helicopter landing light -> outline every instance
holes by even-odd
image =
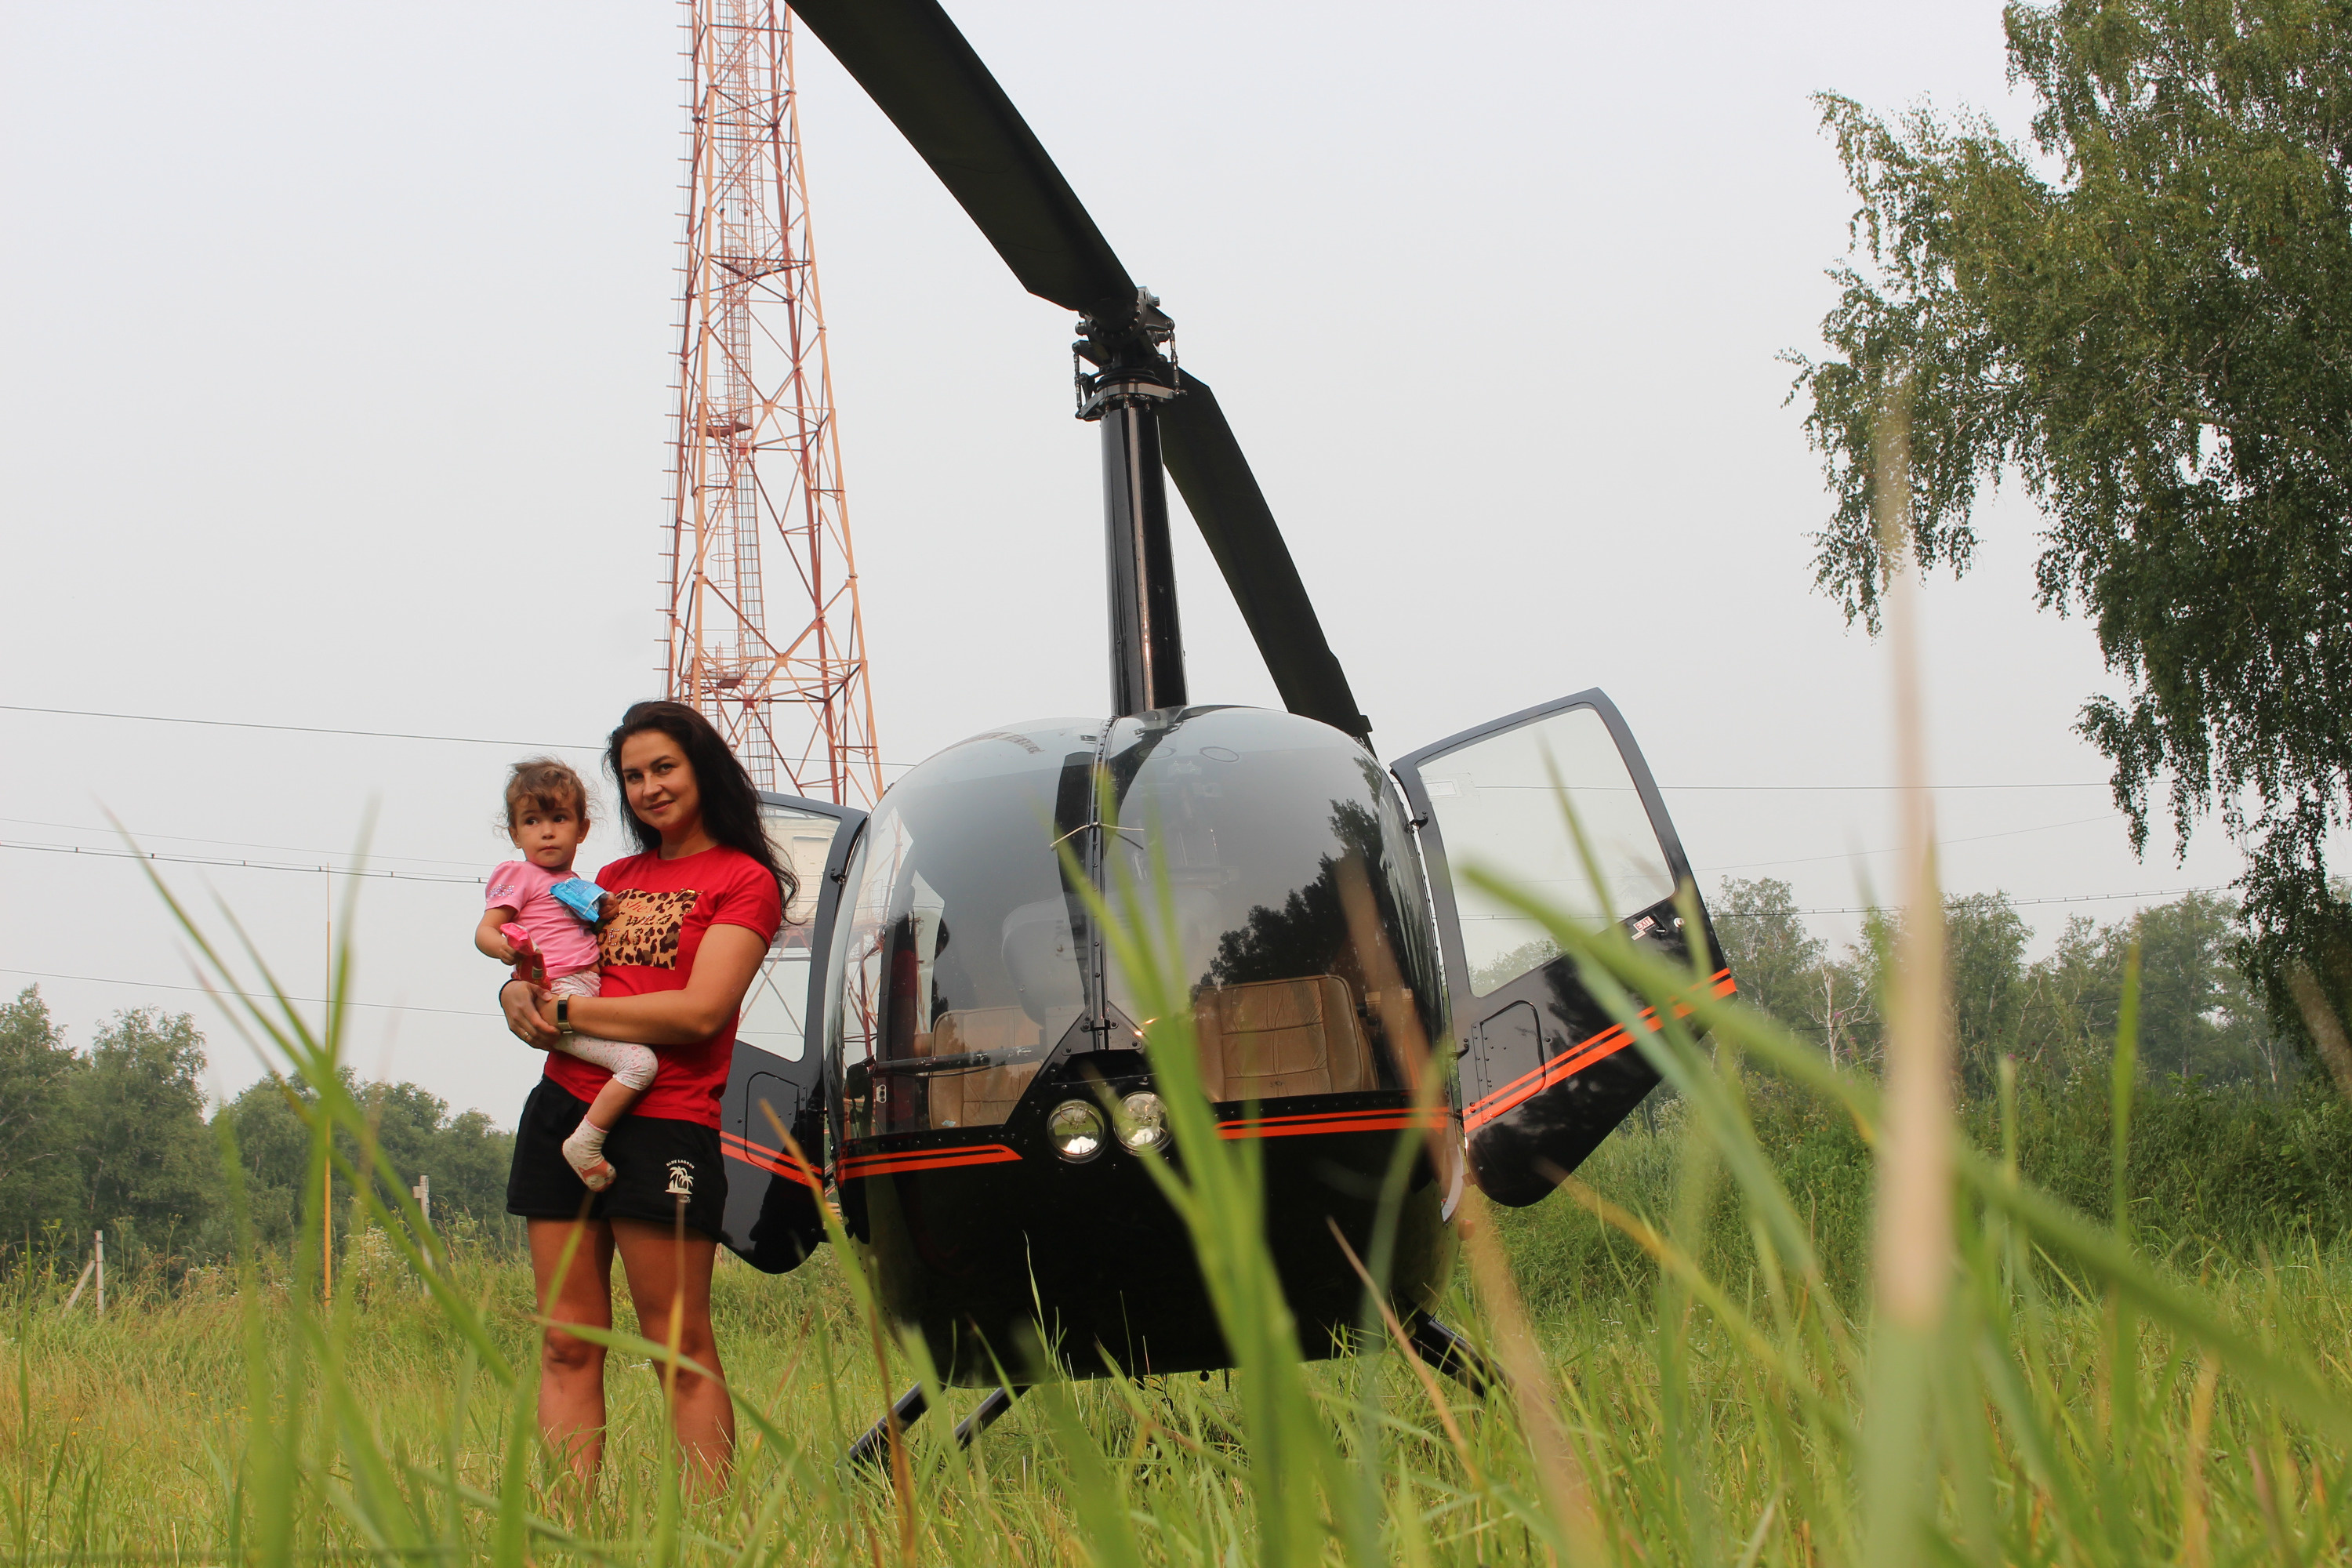
[[[1119,1103],[1118,1133],[1122,1146],[1132,1152],[1139,1152],[1162,1145],[1169,1138],[1164,1107],[1159,1096],[1148,1090],[1139,1090],[1126,1095]]]
[[[1063,1102],[1051,1112],[1046,1122],[1047,1139],[1056,1153],[1073,1163],[1089,1162],[1100,1152],[1107,1142],[1103,1121],[1098,1110],[1085,1101],[1074,1100]]]

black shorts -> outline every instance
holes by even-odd
[[[508,1213],[528,1218],[574,1219],[584,1215],[596,1219],[625,1218],[669,1226],[677,1223],[678,1198],[685,1197],[685,1226],[712,1239],[719,1239],[726,1200],[726,1179],[717,1129],[688,1121],[627,1115],[608,1134],[604,1155],[617,1169],[614,1183],[601,1193],[591,1194],[563,1155],[561,1144],[577,1127],[589,1105],[544,1077],[527,1100],[518,1129],[507,1195]]]

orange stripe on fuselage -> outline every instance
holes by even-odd
[[[1219,1137],[1225,1141],[1328,1133],[1406,1131],[1417,1128],[1437,1129],[1445,1126],[1449,1114],[1442,1108],[1432,1108],[1425,1112],[1409,1109],[1373,1109],[1238,1120],[1219,1123]]]
[[[840,1176],[845,1180],[929,1170],[1016,1162],[1023,1158],[1015,1150],[1001,1143],[846,1157],[840,1163]]]
[[[1465,1130],[1473,1131],[1517,1107],[1528,1100],[1633,1044],[1633,1037],[1621,1025],[1614,1025],[1471,1105],[1465,1114]],[[1727,968],[1717,971],[1708,986],[1714,995],[1726,996],[1736,994],[1736,984]],[[1655,1009],[1645,1009],[1638,1021],[1651,1033],[1657,1027]],[[1687,1016],[1692,1009],[1678,1001],[1673,1008],[1676,1016]]]
[[[769,1149],[722,1130],[720,1139],[723,1154],[754,1167],[793,1181],[815,1190],[821,1190],[821,1183],[808,1166],[793,1162],[786,1152]]]

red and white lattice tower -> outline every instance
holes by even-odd
[[[670,518],[665,548],[668,597],[667,691],[711,718],[761,786],[811,798],[871,805],[882,786],[800,143],[790,15],[780,0],[684,0],[692,87]]]

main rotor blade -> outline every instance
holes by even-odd
[[[1182,496],[1232,591],[1287,709],[1369,741],[1370,721],[1360,712],[1343,671],[1326,638],[1289,551],[1234,433],[1211,389],[1188,370],[1181,373],[1181,395],[1159,405],[1160,433],[1164,465]]]
[[[937,0],[795,0],[791,8],[837,58],[934,171],[1029,292],[1096,321],[1122,321],[1134,313],[1137,287],[1027,123]]]

